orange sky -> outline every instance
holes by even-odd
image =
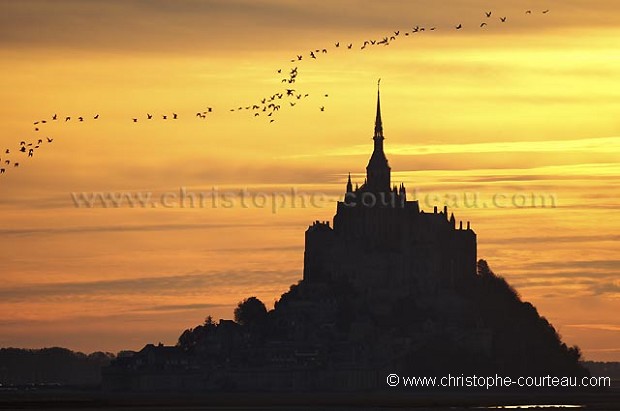
[[[494,6],[492,19],[485,19],[486,1],[389,1],[349,0],[316,5],[280,0],[248,1],[16,1],[0,0],[0,160],[7,147],[13,162],[20,140],[55,139],[0,177],[0,346],[36,347],[58,345],[86,351],[136,349],[149,342],[174,343],[181,330],[198,324],[208,315],[229,319],[237,301],[255,294],[269,305],[302,276],[303,232],[312,220],[331,220],[348,172],[360,183],[370,154],[377,78],[382,78],[382,103],[387,152],[396,182],[404,182],[426,210],[447,201],[460,220],[471,221],[479,239],[479,254],[555,325],[568,344],[579,344],[588,359],[620,360],[620,280],[619,276],[620,112],[620,9],[614,0],[502,1]],[[297,191],[318,200],[312,206],[291,208],[243,207],[238,197],[231,198],[232,207],[133,207],[76,207],[70,193],[91,192],[151,193],[156,203],[163,193],[178,193],[182,186],[192,192],[249,190],[252,194]],[[298,65],[297,91],[310,94],[293,108],[287,102],[272,123],[246,113],[230,112],[283,89],[277,69],[287,70]],[[518,207],[511,201],[533,196],[555,201],[556,208]],[[403,32],[392,44],[360,50],[363,40],[391,35],[395,29]],[[32,123],[55,114],[74,120],[48,123],[36,133]],[[438,30],[405,37],[403,33],[418,25]],[[203,122],[194,115],[212,106],[215,112]],[[312,62],[307,52],[319,48],[330,50]],[[478,196],[476,206],[465,205],[462,196]],[[178,121],[162,121],[161,114],[179,113]],[[355,44],[351,50],[333,47],[336,41]],[[306,54],[302,62],[290,63],[297,54]],[[146,121],[146,113],[156,113],[154,121]],[[493,206],[493,197],[503,199],[499,207]]]

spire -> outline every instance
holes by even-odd
[[[381,79],[378,80],[377,99],[376,117],[375,124],[375,131],[374,136],[375,138],[379,137],[383,138],[383,131],[381,115],[380,102],[380,81]]]
[[[365,188],[374,193],[387,193],[391,192],[390,173],[390,168],[384,152],[383,144],[384,140],[380,104],[380,78],[377,84],[377,106],[374,135],[373,137],[374,143],[374,149],[367,167],[367,176],[368,186]]]

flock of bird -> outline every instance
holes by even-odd
[[[297,54],[289,61],[297,65],[287,70],[277,68],[277,74],[281,77],[280,82],[285,84],[285,88],[251,103],[237,106],[229,109],[230,112],[247,112],[257,119],[264,118],[270,123],[274,123],[277,115],[282,107],[293,108],[311,95],[292,87],[297,83],[299,72],[299,65],[306,61],[316,61],[321,56],[326,55],[333,49],[327,48],[316,48],[305,54]],[[416,36],[426,32],[435,32],[441,29],[437,26],[421,26],[417,25],[409,30],[396,30],[380,38],[362,40],[359,44],[335,42],[333,48],[352,51],[356,49],[363,50],[373,47],[388,46],[399,39]],[[0,175],[4,174],[11,168],[16,168],[20,166],[21,158],[13,159],[13,155],[29,158],[34,157],[35,152],[45,144],[53,143],[52,137],[35,138],[31,141],[21,141],[19,145],[13,149],[5,148],[3,157],[0,157]],[[39,133],[49,124],[53,122],[83,122],[91,119],[96,121],[100,118],[99,114],[88,116],[68,116],[60,117],[55,114],[47,119],[38,120],[33,123],[35,133]],[[174,113],[158,114],[145,113],[142,115],[131,117],[127,120],[135,123],[140,123],[144,121],[163,120],[179,120],[181,115]],[[509,21],[507,16],[494,16],[494,11],[484,11],[484,19],[477,28],[486,29],[492,21],[504,24]],[[212,107],[196,111],[195,118],[199,120],[205,120],[217,111]],[[466,27],[461,23],[446,28],[461,31]],[[326,108],[324,103],[319,103],[317,108],[320,112],[324,112]],[[549,8],[538,12],[544,15],[550,13]],[[526,10],[525,15],[534,15],[534,10]],[[320,98],[328,98],[329,94],[323,94]]]

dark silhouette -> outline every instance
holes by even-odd
[[[53,347],[55,348],[34,349],[0,348],[0,380],[4,386],[10,385],[19,386],[38,384],[75,385],[97,386],[101,381],[101,368],[108,365],[115,356],[110,353],[96,352],[88,355],[63,348]]]
[[[234,311],[234,319],[238,324],[246,326],[254,326],[263,324],[267,315],[267,310],[264,304],[257,297],[251,297],[239,303],[237,307]]]
[[[153,391],[170,390],[317,391],[380,390],[385,388],[385,376],[391,372],[407,375],[429,375],[466,374],[516,376],[586,376],[589,372],[579,364],[581,353],[577,347],[567,347],[552,326],[501,277],[494,274],[484,260],[477,260],[476,235],[468,222],[465,228],[444,206],[443,211],[423,212],[415,200],[409,202],[404,184],[391,185],[391,169],[383,149],[384,139],[379,94],[373,135],[374,149],[367,166],[365,182],[354,188],[349,174],[343,201],[339,202],[333,223],[316,221],[306,230],[303,279],[283,294],[270,311],[254,296],[240,302],[234,312],[235,321],[221,320],[216,324],[210,316],[203,324],[182,333],[176,346],[147,345],[140,351],[116,360],[104,372],[103,385],[107,390]]]

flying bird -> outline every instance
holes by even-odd
[[[501,22],[506,22],[507,18],[508,17],[502,17],[500,18]]]
[[[481,28],[488,25],[486,24],[488,23],[483,22],[483,24],[482,22],[480,26]]]
[[[70,120],[72,118],[70,117],[66,117],[65,120],[65,122]]]
[[[550,10],[548,9],[546,10],[545,10],[541,13],[545,14],[549,13]]]
[[[458,24],[460,25],[456,26],[457,31],[458,30],[462,29],[462,24]]]
[[[134,123],[137,123],[138,119],[136,118],[134,118],[132,119]]]
[[[485,12],[486,17],[489,18],[491,17],[492,13],[490,10],[489,12]]]
[[[351,49],[353,45],[352,43],[349,43],[347,46],[348,49]]]
[[[54,114],[52,118],[52,120],[57,120],[57,114]]]
[[[99,118],[99,114],[96,114],[94,117],[94,119],[98,119]]]
[[[48,137],[47,138],[47,142],[50,143],[54,140],[53,139]]]
[[[337,49],[340,45],[340,44],[338,41],[336,44],[335,42],[335,47],[337,47]]]
[[[149,119],[149,120],[153,118],[153,115],[152,115],[148,113],[147,114],[147,119]]]

